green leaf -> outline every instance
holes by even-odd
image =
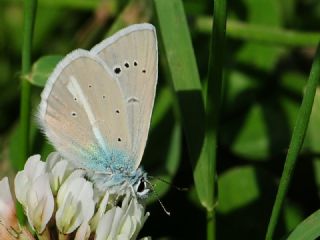
[[[229,121],[226,121],[222,126],[222,132],[224,133],[221,137],[221,142],[226,146],[230,146],[230,142],[232,152],[242,157],[255,161],[266,161],[269,157],[281,154],[288,145],[293,125],[293,120],[297,113],[298,109],[298,105],[291,100],[286,98],[273,96],[265,101],[254,104],[244,113],[238,114]],[[241,104],[241,100],[239,99],[239,104]]]
[[[265,159],[269,154],[269,140],[267,136],[268,130],[266,124],[264,123],[263,108],[257,104],[252,106],[248,113],[244,116],[240,116],[236,117],[230,122],[228,124],[224,125],[221,131],[225,134],[222,135],[222,142],[227,145],[232,143],[231,150],[235,153],[243,157],[256,160]]]
[[[291,233],[287,239],[288,240],[310,240],[317,239],[320,235],[320,210],[318,210],[315,212],[307,218],[295,228],[293,232]]]
[[[273,179],[273,176],[263,169],[249,165],[246,166],[236,167],[229,169],[221,174],[218,179],[219,201],[217,207],[217,215],[218,226],[221,226],[218,239],[247,239],[250,235],[249,239],[263,239],[265,232],[265,228],[270,214],[269,212],[276,189],[276,183]],[[286,203],[284,207],[283,222],[284,226],[291,231],[303,218],[303,211],[293,202],[286,200]],[[226,228],[223,226],[229,226]]]
[[[64,56],[56,55],[52,55],[50,56],[46,56],[42,57],[33,64],[32,71],[29,78],[28,79],[32,84],[40,87],[44,87],[48,78],[56,66],[61,60]]]
[[[254,167],[247,165],[249,166],[234,167],[222,173],[218,179],[218,191],[219,201],[217,207],[217,218],[218,226],[220,226],[218,239],[247,239],[250,235],[249,239],[262,239],[265,231],[265,226],[268,220],[270,205],[276,189],[276,184],[272,181],[270,181],[271,177],[267,172],[259,168]]]
[[[279,58],[282,53],[281,48],[274,46],[263,45],[263,44],[249,42],[244,44],[242,48],[237,53],[237,58],[240,63],[253,65],[257,68],[265,70],[270,70],[274,68]],[[271,26],[275,28],[282,26],[282,21],[281,16],[279,10],[280,5],[278,0],[262,0],[258,1],[252,0],[245,0],[246,3],[247,17],[246,21],[253,24],[265,26]],[[268,14],[264,14],[267,10]]]

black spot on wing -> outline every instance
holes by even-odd
[[[121,72],[121,68],[120,67],[116,67],[115,66],[114,71],[116,74],[120,74]]]

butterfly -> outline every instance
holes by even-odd
[[[142,198],[146,197],[151,190],[147,183],[147,173],[139,166],[141,161],[146,144],[154,101],[158,74],[158,56],[156,30],[152,24],[143,23],[132,25],[119,31],[112,36],[104,40],[88,51],[80,49],[74,50],[58,63],[48,80],[41,95],[41,100],[38,113],[38,118],[42,129],[49,140],[59,153],[75,165],[91,173],[90,177],[97,188],[102,191],[107,190],[112,193],[116,193],[129,191],[137,197]]]

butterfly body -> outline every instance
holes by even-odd
[[[136,24],[123,29],[100,43],[89,51],[78,49],[67,55],[57,66],[49,78],[42,94],[39,112],[39,121],[45,134],[60,154],[77,166],[86,170],[98,189],[102,191],[121,192],[130,192],[139,197],[144,197],[149,191],[145,191],[147,175],[139,166],[146,143],[154,100],[157,77],[157,44],[155,30],[151,24]]]
[[[144,185],[144,182],[147,181],[147,173],[141,168],[137,169],[130,172],[123,171],[123,169],[119,169],[113,172],[92,172],[89,176],[92,181],[95,182],[95,186],[97,190],[103,192],[104,192],[107,188],[110,194],[116,194],[121,195],[127,193],[134,195],[140,198],[144,198],[148,195],[139,193],[145,191],[145,193],[149,193],[149,190],[144,187],[141,191],[137,191],[140,184]]]

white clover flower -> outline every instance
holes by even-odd
[[[23,205],[26,206],[27,202],[27,193],[32,184],[37,177],[45,173],[45,163],[40,160],[40,155],[34,155],[30,157],[29,157],[25,165],[25,166],[24,170],[18,172],[15,178],[15,183],[14,181],[15,188],[15,192],[17,200]]]
[[[121,207],[115,206],[106,212],[101,218],[97,227],[96,234],[96,240],[101,240],[124,239],[129,239],[134,240],[137,236],[147,218],[149,215],[148,211],[145,215],[144,207],[140,204],[136,198],[132,198],[130,195],[126,195],[122,203]]]
[[[48,174],[43,174],[38,177],[35,180],[32,184],[27,193],[27,205],[25,206],[26,210],[27,217],[30,224],[34,229],[37,233],[41,234],[44,230],[52,215],[54,210],[54,200],[52,192],[50,188],[49,179]]]
[[[0,181],[0,240],[15,240],[19,239],[30,240],[34,240],[33,236],[25,228],[21,228],[18,223],[16,216],[15,204],[12,197],[9,185],[8,178],[6,177]]]
[[[59,153],[55,152],[52,153],[48,155],[46,162],[46,170],[50,175],[49,174],[50,179],[50,183],[53,194],[56,195],[61,185],[66,179],[74,169],[75,168],[71,166],[70,162],[62,158]]]
[[[88,222],[83,222],[78,229],[75,236],[74,240],[88,240],[90,236],[91,230]]]
[[[57,226],[60,232],[64,234],[68,234],[72,232],[77,228],[84,222],[88,222],[92,217],[94,213],[95,205],[93,198],[93,187],[91,182],[87,181],[84,177],[78,176],[80,173],[79,171],[75,171],[62,185],[58,192],[57,198],[57,202],[58,208],[56,215],[56,220]]]
[[[6,225],[15,225],[17,224],[16,217],[16,213],[15,206],[10,190],[8,179],[7,176],[0,181],[0,221]]]
[[[45,240],[71,239],[78,240],[110,240],[114,239],[131,240],[136,239],[138,234],[150,213],[145,213],[145,208],[138,200],[129,193],[123,194],[123,192],[110,194],[107,190],[105,192],[97,191],[92,180],[87,179],[88,173],[82,169],[77,169],[68,161],[64,159],[57,153],[53,153],[48,156],[47,162],[42,162],[39,155],[31,156],[27,161],[23,170],[17,173],[15,180],[15,191],[17,199],[23,206],[29,225],[37,236],[38,239]],[[11,195],[7,177],[0,181],[0,240],[36,240],[31,233],[26,227],[21,227],[18,222],[16,216],[15,204]],[[116,206],[120,199],[123,199],[120,206]]]
[[[106,211],[107,206],[109,199],[109,193],[107,190],[104,196],[100,202],[99,205],[98,209],[96,213],[93,218],[92,218],[90,223],[92,230],[94,230],[95,231],[99,222]]]

